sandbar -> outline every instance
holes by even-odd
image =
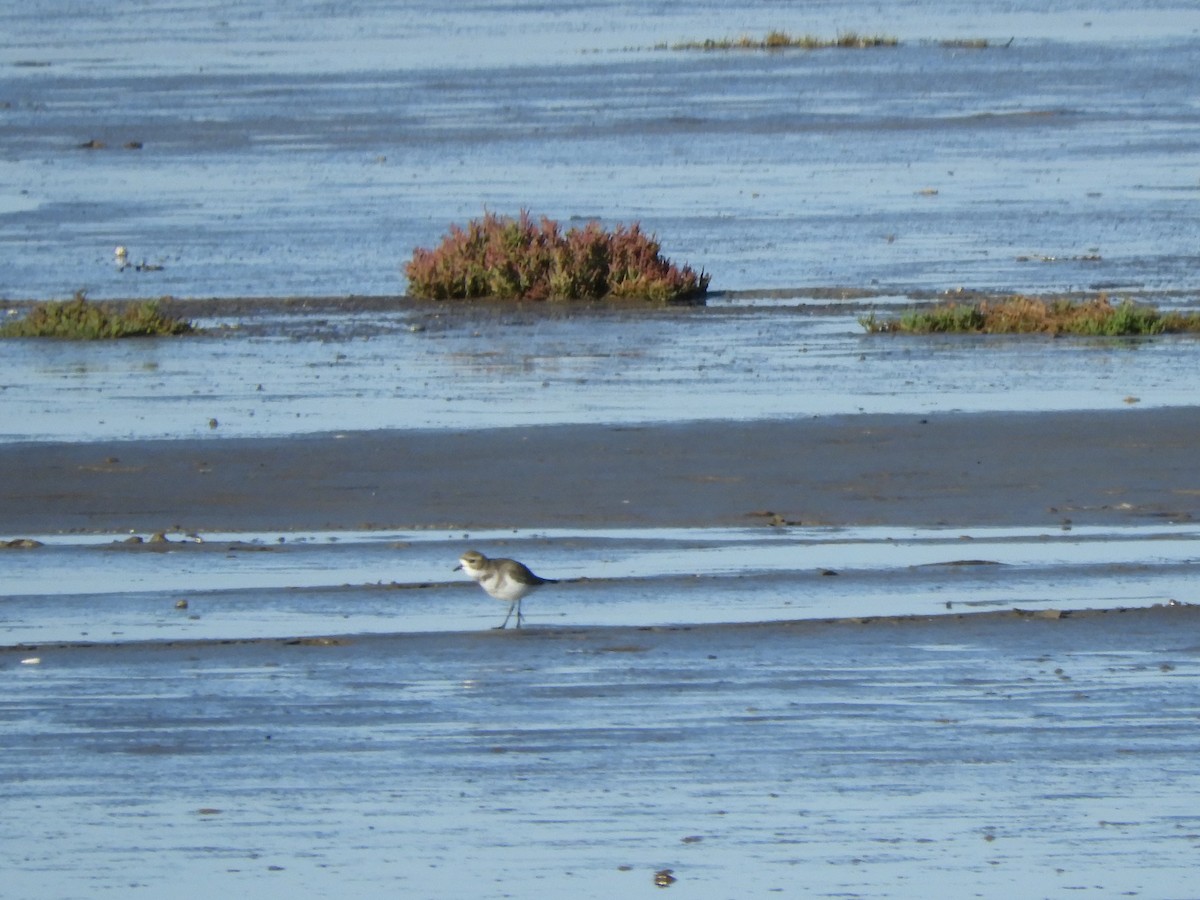
[[[933,526],[1124,524],[1192,520],[1200,500],[1200,409],[1189,407],[1029,413],[947,413],[932,415],[850,415],[767,421],[629,425],[562,425],[457,431],[376,431],[274,437],[0,445],[0,535],[173,530],[240,531],[336,529],[697,527],[882,524]]]

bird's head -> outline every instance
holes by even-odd
[[[459,560],[459,565],[455,567],[455,570],[475,571],[483,567],[487,557],[473,549],[463,553]]]

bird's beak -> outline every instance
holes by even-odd
[[[461,563],[460,564],[456,566],[451,570],[453,571],[457,571],[462,569],[463,567]]]

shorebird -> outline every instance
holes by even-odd
[[[520,606],[522,598],[544,584],[556,582],[552,579],[542,578],[534,573],[525,565],[515,560],[506,558],[489,558],[477,551],[470,550],[463,553],[455,570],[461,569],[491,596],[509,604],[508,614],[499,629],[505,628],[514,610],[516,611],[516,628],[520,628],[523,618]]]

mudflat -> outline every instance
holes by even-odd
[[[300,641],[150,642],[0,652],[9,727],[0,772],[6,786],[6,897],[93,896],[144,887],[148,896],[197,898],[215,887],[248,896],[386,896],[392,890],[413,897],[651,896],[657,873],[668,868],[687,896],[960,896],[1058,896],[1079,891],[1101,896],[1192,896],[1195,851],[1196,606],[1180,606],[1053,619],[999,613],[857,623],[772,623],[672,628],[525,629]]]
[[[379,431],[268,438],[68,443],[17,443],[0,446],[0,527],[11,535],[30,533],[153,531],[172,528],[245,531],[330,528],[724,526],[765,523],[969,525],[1190,521],[1200,505],[1200,473],[1195,454],[1200,442],[1200,408],[1129,409],[1108,411],[910,415],[845,415],[797,420],[639,425],[544,426],[462,431]]]
[[[184,552],[154,555],[158,591],[135,579],[55,626],[64,639],[0,647],[12,744],[0,763],[0,780],[15,785],[0,843],[11,849],[5,884],[14,896],[75,896],[142,886],[164,897],[199,897],[195,884],[259,896],[383,895],[505,897],[568,891],[577,898],[647,895],[667,876],[709,897],[787,894],[882,896],[1057,894],[1088,889],[1113,894],[1185,895],[1194,877],[1196,677],[1200,667],[1192,599],[1085,613],[1046,581],[1031,590],[1037,610],[738,623],[756,599],[742,587],[795,598],[836,581],[848,596],[871,591],[871,573],[830,578],[791,571],[775,582],[728,577],[657,578],[651,589],[631,576],[559,585],[533,628],[414,631],[422,613],[449,622],[483,597],[473,586],[440,583],[398,593],[365,583],[311,592],[290,588],[304,550],[253,553],[286,571],[282,587],[253,581],[253,563],[216,541],[208,546],[251,590],[203,589]],[[283,438],[10,444],[0,447],[0,526],[11,536],[87,531],[494,528],[827,524],[998,525],[1132,524],[1193,518],[1200,486],[1195,459],[1200,423],[1196,409],[1129,409],[1101,412],[842,416],[775,421],[356,432]],[[646,594],[668,608],[674,591],[701,605],[710,594],[729,599],[728,622],[708,625],[552,627],[554,605],[570,616]],[[1003,566],[983,566],[968,587],[956,568],[897,565],[883,574],[903,594],[979,599],[1006,579],[1031,584]],[[64,542],[26,555],[116,581],[112,550]],[[188,639],[191,615],[225,625],[231,639]],[[305,548],[330,560],[328,582],[342,582],[336,543]],[[391,632],[365,633],[383,597]],[[51,596],[35,615],[61,619],[63,612]],[[406,572],[402,547],[388,571]],[[310,634],[304,615],[328,630]]]

